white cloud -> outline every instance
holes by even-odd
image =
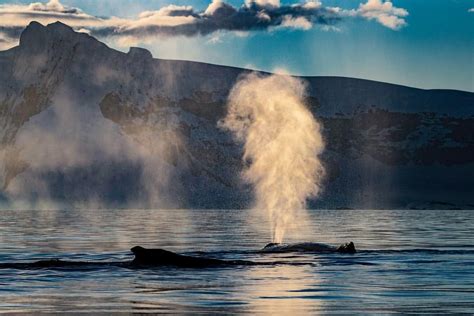
[[[207,15],[213,15],[216,11],[226,5],[225,4],[222,0],[213,0],[209,5],[205,11],[204,14]]]
[[[316,9],[322,7],[322,3],[320,1],[316,0],[310,0],[308,1],[302,5],[304,8],[309,9]]]
[[[253,6],[251,5],[255,4],[261,7],[280,7],[280,0],[246,0],[245,2],[248,7]]]
[[[180,6],[170,5],[160,9],[156,11],[146,11],[140,14],[137,19],[133,20],[122,20],[122,25],[119,25],[120,28],[127,29],[139,28],[143,27],[154,26],[175,26],[183,24],[190,24],[194,22],[195,18],[192,16],[194,12],[192,6]]]
[[[375,0],[369,0],[364,4],[360,4],[357,11],[359,15],[367,19],[371,20],[375,20],[385,26],[394,30],[398,30],[399,29],[407,24],[404,18],[408,15],[408,10],[401,8],[394,7],[391,1]]]
[[[5,34],[2,34],[0,31],[0,50],[5,50],[14,46],[16,43],[17,42],[15,38],[10,37]]]
[[[304,30],[309,30],[315,25],[327,30],[337,29],[336,24],[347,18],[363,18],[369,20],[374,20],[387,27],[396,30],[406,25],[404,18],[409,14],[405,9],[395,7],[390,1],[372,0],[360,4],[357,10],[348,10],[337,7],[326,7],[318,0],[312,0],[289,5],[282,5],[279,0],[247,0],[243,6],[235,7],[221,0],[213,0],[204,11],[197,11],[191,6],[175,5],[171,4],[156,10],[142,12],[135,17],[129,18],[111,17],[98,17],[84,12],[79,8],[64,5],[58,0],[51,0],[45,3],[39,2],[24,5],[18,4],[0,4],[0,47],[4,48],[15,45],[20,33],[31,21],[36,21],[42,24],[49,24],[58,21],[65,23],[79,31],[88,33],[99,38],[114,37],[118,43],[125,45],[150,41],[159,36],[188,36],[205,35],[227,31],[245,33],[261,30],[273,30],[283,27]]]
[[[265,12],[263,11],[261,11],[257,13],[257,17],[262,20],[266,21],[270,21],[271,19],[271,17]]]
[[[281,24],[281,27],[292,28],[297,29],[308,30],[312,28],[313,24],[305,18],[304,17],[300,17],[294,18],[290,16],[284,16],[283,21]]]
[[[473,13],[474,13],[474,8],[470,8],[468,11],[468,12]]]
[[[51,0],[47,3],[39,3],[41,2],[31,3],[29,6],[30,9],[36,11],[43,11],[62,12],[67,11],[66,7],[62,5],[59,1],[60,0]]]
[[[84,26],[96,27],[103,26],[106,20],[84,13],[80,9],[71,7],[66,7],[59,3],[58,0],[52,0],[47,3],[34,3],[27,5],[14,5],[6,4],[0,5],[0,26],[5,28],[24,27],[34,20],[44,24],[47,24],[55,22],[59,20],[73,27],[86,27]]]

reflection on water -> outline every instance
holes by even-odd
[[[254,281],[242,289],[250,297],[257,298],[249,302],[249,309],[253,312],[262,313],[272,315],[278,314],[293,315],[303,312],[308,312],[323,309],[324,304],[324,300],[318,299],[312,299],[311,296],[320,295],[320,298],[329,293],[325,291],[318,293],[313,293],[308,296],[300,291],[303,289],[320,287],[321,279],[316,270],[308,267],[282,266],[277,266],[271,269],[259,267],[247,270],[246,278]]]
[[[472,313],[474,306],[474,211],[311,211],[306,225],[290,236],[288,241],[314,241],[335,244],[353,240],[360,251],[354,255],[332,254],[261,254],[254,252],[268,243],[268,224],[248,225],[249,219],[255,220],[250,211],[156,210],[66,210],[62,211],[0,211],[0,262],[25,262],[53,257],[72,260],[114,261],[131,259],[130,248],[135,245],[166,248],[173,251],[198,255],[201,250],[214,257],[224,259],[247,259],[257,261],[281,261],[285,263],[274,266],[228,267],[214,269],[189,269],[161,268],[146,270],[133,270],[116,267],[28,270],[0,269],[0,312],[76,311],[95,312],[199,312],[291,314],[329,312],[352,313],[406,313],[412,311],[428,313]],[[300,266],[293,263],[309,263]]]

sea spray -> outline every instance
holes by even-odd
[[[287,75],[275,75],[265,76],[254,73],[250,73],[241,78],[231,90],[228,101],[228,112],[224,120],[219,123],[221,127],[233,132],[236,139],[244,144],[244,152],[243,159],[247,166],[243,172],[243,179],[253,185],[255,193],[254,210],[269,212],[273,242],[282,242],[287,228],[296,224],[298,212],[305,208],[307,198],[318,196],[324,170],[319,157],[324,147],[320,126],[303,102],[306,86],[303,81]]]

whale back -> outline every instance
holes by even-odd
[[[321,243],[305,242],[303,243],[286,244],[274,243],[270,243],[265,246],[261,251],[270,253],[287,252],[301,252],[324,253],[338,252],[343,253],[355,253],[356,251],[355,246],[353,242],[346,243],[336,247]]]
[[[222,260],[207,258],[194,257],[190,256],[182,255],[169,251],[162,249],[147,249],[140,246],[134,246],[131,250],[135,257],[131,264],[138,265],[169,266],[190,267],[202,267],[229,264]]]
[[[356,253],[356,249],[354,244],[352,241],[341,245],[337,248],[337,251],[343,253]]]
[[[161,249],[147,249],[140,246],[134,246],[131,250],[135,257],[133,261],[134,264],[160,265],[174,265],[183,262],[186,257],[167,250]]]

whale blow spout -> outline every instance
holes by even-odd
[[[233,133],[236,140],[244,146],[243,162],[245,166],[242,176],[243,180],[254,188],[255,199],[252,210],[268,213],[272,241],[281,243],[289,229],[302,229],[302,222],[305,216],[306,201],[310,198],[316,198],[321,191],[324,168],[320,157],[324,148],[321,124],[315,118],[306,103],[306,83],[288,75],[274,75],[266,76],[252,73],[240,78],[229,94],[228,111],[226,117],[219,122],[219,126]]]

